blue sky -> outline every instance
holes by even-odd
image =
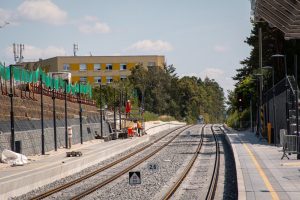
[[[240,68],[239,61],[249,56],[250,48],[243,42],[250,33],[251,28],[250,19],[250,0],[233,0],[227,1],[203,0],[121,0],[17,0],[0,0],[0,52],[0,62],[13,63],[12,43],[25,43],[24,61],[32,61],[60,55],[73,55],[73,43],[78,43],[79,49],[77,55],[144,55],[152,54],[165,55],[168,64],[173,64],[179,76],[192,75],[203,78],[207,76],[216,80],[225,90],[232,89],[234,83],[231,78],[235,73],[235,69]],[[10,23],[5,25],[5,21]]]

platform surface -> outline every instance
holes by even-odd
[[[278,147],[273,145],[268,144],[265,140],[259,139],[252,131],[234,131],[231,129],[226,133],[231,142],[235,154],[235,158],[237,169],[239,195],[239,199],[243,199],[252,200],[256,199],[269,200],[269,199],[296,200],[300,200],[300,160],[297,160],[296,155],[290,155],[289,160],[285,158],[281,160],[283,154],[282,147]]]

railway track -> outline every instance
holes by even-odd
[[[30,199],[34,200],[38,200],[43,199],[68,188],[83,181],[96,175],[122,162],[147,149],[158,142],[175,132],[179,130],[179,132],[173,136],[171,140],[170,140],[160,147],[143,158],[119,172],[111,177],[91,188],[69,199],[80,199],[85,196],[100,188],[121,176],[132,169],[151,157],[162,149],[170,143],[178,136],[184,131],[191,127],[192,126],[186,126],[184,127],[179,127],[163,136],[150,143],[143,147],[129,154],[124,156],[117,160],[98,169],[79,178],[62,185],[51,190],[49,190],[43,193],[32,198]]]
[[[192,168],[196,160],[200,153],[202,145],[203,145],[204,131],[204,127],[202,127],[201,136],[201,138],[199,142],[198,147],[193,156],[179,177],[162,198],[162,200],[166,200],[171,198],[180,186]],[[210,182],[207,193],[205,198],[206,200],[210,200],[214,199],[215,194],[217,186],[219,172],[220,160],[220,149],[219,144],[212,124],[211,129],[213,135],[215,146],[216,151],[215,156],[214,167]]]
[[[214,130],[213,127],[215,126],[211,126],[211,128],[215,142],[216,151],[215,154],[215,161],[214,166],[213,173],[210,184],[208,192],[206,196],[206,200],[210,200],[214,199],[215,194],[217,187],[219,173],[220,163],[220,148],[219,143]]]
[[[193,166],[194,163],[199,153],[200,153],[203,142],[204,128],[206,126],[203,126],[201,132],[201,138],[198,146],[197,149],[194,154],[192,158],[189,162],[187,166],[184,170],[180,177],[179,178],[171,188],[162,199],[165,200],[170,199],[176,191],[187,175]]]

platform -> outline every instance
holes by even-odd
[[[120,153],[121,153],[137,145],[149,140],[150,135],[155,134],[161,131],[184,125],[183,123],[178,123],[150,122],[145,127],[147,134],[141,137],[135,137],[126,139],[112,140],[108,142],[104,142],[103,140],[95,140],[83,143],[83,145],[79,144],[73,145],[71,151],[78,151],[82,152],[82,157],[66,157],[66,152],[70,151],[70,149],[59,149],[56,153],[55,151],[49,152],[42,156],[27,157],[33,161],[31,163],[23,166],[10,167],[0,163],[0,199],[3,200],[13,196],[18,196],[28,192],[35,188],[45,185],[54,181],[75,173],[85,168],[93,165]]]
[[[247,131],[238,132],[231,129],[226,131],[234,152],[237,171],[239,195],[239,199],[245,199],[249,200],[260,199],[267,200],[271,199],[278,200],[276,199],[287,200],[289,199],[296,200],[300,199],[300,160],[297,160],[296,155],[291,155],[288,161],[286,157],[281,161],[282,153],[282,147],[277,147],[273,145],[269,145],[268,143],[257,138],[253,132]]]

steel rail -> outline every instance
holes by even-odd
[[[208,192],[205,199],[208,200],[213,200],[215,195],[218,182],[219,171],[220,165],[220,148],[218,140],[215,134],[215,132],[213,128],[214,127],[212,124],[211,129],[212,133],[214,137],[216,147],[215,160],[213,172],[212,178],[209,187]]]
[[[137,161],[131,165],[122,170],[111,177],[103,181],[95,186],[90,188],[83,192],[75,196],[70,198],[70,200],[78,200],[92,193],[106,185],[120,177],[145,161],[150,158],[158,152],[168,145],[178,137],[182,132],[191,127],[192,126],[188,126],[184,128],[185,129],[179,131],[176,135],[172,137],[172,139],[168,141],[157,149],[150,153],[148,155]]]
[[[203,142],[204,133],[204,129],[206,125],[203,125],[201,129],[201,136],[197,149],[194,154],[192,158],[189,162],[187,166],[186,166],[184,170],[181,174],[180,176],[174,184],[163,197],[162,200],[165,200],[170,199],[179,187],[193,166],[201,150]]]
[[[150,147],[154,144],[158,142],[172,133],[184,127],[185,126],[181,126],[171,131],[165,135],[159,138],[145,146],[140,148],[137,150],[129,154],[124,156],[119,159],[108,164],[98,169],[79,178],[69,182],[63,185],[57,187],[53,189],[47,191],[32,198],[30,199],[33,200],[39,200],[47,197],[51,195],[59,192],[74,185],[95,175],[116,165],[121,162],[133,156]],[[184,128],[185,131],[188,128]]]

